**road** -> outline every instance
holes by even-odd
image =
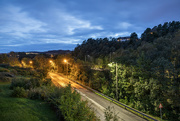
[[[104,110],[109,106],[114,108],[114,112],[118,114],[117,115],[120,121],[146,121],[145,119],[141,118],[134,114],[124,109],[109,101],[96,94],[74,82],[58,74],[50,72],[49,75],[52,79],[52,82],[57,86],[61,86],[65,87],[66,85],[70,83],[73,89],[74,87],[78,93],[79,92],[81,94],[82,100],[87,100],[90,106],[94,111],[97,117],[99,117],[100,120],[103,121],[105,120],[104,114]]]

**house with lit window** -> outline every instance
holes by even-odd
[[[117,38],[117,41],[126,41],[130,40],[130,39],[129,35],[128,37],[121,37]]]

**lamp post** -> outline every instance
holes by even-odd
[[[30,61],[28,62],[31,64],[34,62]]]
[[[30,67],[33,68],[33,61],[31,61],[33,60],[29,61]]]
[[[118,75],[117,70],[118,72],[117,66],[117,62],[114,64],[116,65],[115,68],[116,73],[115,71],[116,77],[116,98],[118,101],[118,78],[117,80]],[[112,67],[112,65],[114,62],[111,63],[107,65],[111,66],[109,67]]]
[[[118,87],[117,74],[117,61],[116,64],[116,97],[118,101]]]
[[[52,69],[50,70],[54,72],[56,68],[55,66],[55,62],[54,64],[53,60],[49,60],[49,62],[51,65],[50,69]]]
[[[68,62],[65,58],[64,62],[67,63],[67,78],[68,76]]]

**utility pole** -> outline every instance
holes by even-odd
[[[67,63],[67,78],[68,76],[68,61]]]
[[[118,87],[117,74],[117,61],[116,63],[116,98],[118,101]]]
[[[112,56],[110,51],[110,64],[112,61]]]
[[[67,63],[67,72],[66,73],[68,78],[68,62],[65,58],[64,62]]]

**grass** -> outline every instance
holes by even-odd
[[[10,83],[8,82],[0,82],[0,120],[3,121],[56,121],[57,119],[56,115],[47,103],[43,101],[37,100],[32,100],[24,98],[15,98],[10,96],[12,91],[12,90],[9,89]]]

